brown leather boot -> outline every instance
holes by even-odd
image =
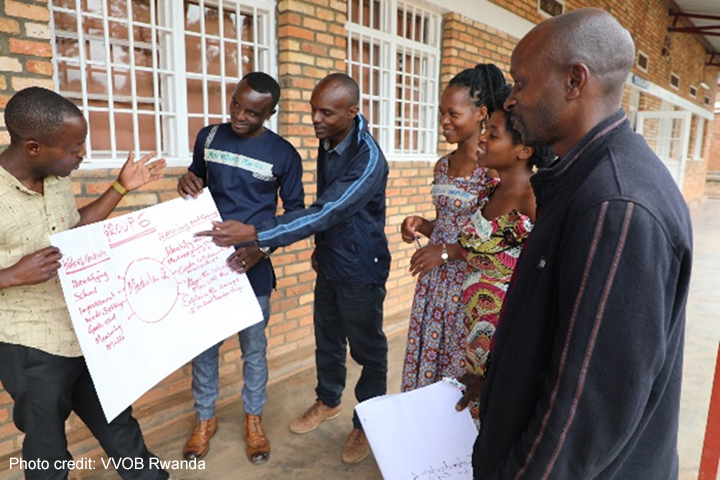
[[[208,420],[197,421],[196,425],[183,450],[183,458],[187,460],[200,460],[208,453],[211,438],[217,430],[217,418],[214,417]]]
[[[262,417],[257,415],[245,414],[245,434],[247,442],[247,455],[249,460],[255,465],[264,463],[268,460],[270,452],[270,446],[269,441],[264,431],[262,424]]]

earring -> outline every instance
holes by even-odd
[[[489,118],[485,117],[481,120],[480,125],[480,131],[481,133],[485,132],[488,128],[488,119]]]

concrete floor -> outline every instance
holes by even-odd
[[[306,410],[315,400],[315,369],[308,370],[270,387],[268,393],[269,399],[264,409],[263,424],[271,444],[272,451],[268,462],[260,466],[253,465],[247,460],[243,430],[243,415],[240,402],[228,405],[218,411],[219,428],[211,443],[211,449],[205,458],[206,470],[172,472],[184,480],[217,480],[241,478],[245,480],[268,479],[318,480],[323,479],[356,479],[360,480],[383,479],[372,455],[358,465],[344,465],[341,460],[342,449],[352,428],[352,411],[357,402],[354,397],[353,388],[359,376],[359,368],[349,358],[347,386],[342,403],[343,409],[339,418],[321,424],[315,431],[302,435],[290,433],[288,426],[291,421]],[[193,419],[176,422],[171,430],[148,436],[147,442],[154,453],[164,460],[180,460],[182,448],[195,423]],[[389,393],[399,393],[401,370],[405,346],[404,332],[390,337],[389,372]]]
[[[690,294],[688,303],[679,436],[680,478],[686,480],[697,479],[700,461],[720,337],[720,214],[720,198],[693,204],[691,209],[694,231],[694,258]]]
[[[272,453],[268,464],[255,466],[246,461],[240,401],[219,408],[219,428],[205,461],[205,470],[189,470],[172,472],[184,480],[207,479],[218,480],[242,478],[246,480],[276,478],[309,479],[351,479],[366,480],[382,478],[372,455],[359,465],[345,466],[340,459],[343,446],[351,427],[352,410],[356,403],[351,392],[359,374],[357,366],[349,359],[348,389],[343,399],[343,411],[340,418],[323,424],[315,431],[305,435],[295,435],[288,431],[288,424],[314,402],[315,372],[310,369],[269,387],[269,400],[265,408],[264,424],[272,446]],[[681,480],[696,479],[698,470],[720,333],[720,276],[720,200],[707,200],[692,207],[695,235],[695,260],[688,312],[679,447]],[[193,418],[181,418],[168,427],[145,435],[148,445],[162,460],[180,460],[182,447],[193,426]],[[405,333],[401,331],[390,337],[389,374],[389,394],[399,391],[401,368],[405,345]],[[100,469],[90,472],[76,472],[70,477],[94,480],[118,478],[116,473]],[[9,472],[0,472],[0,478],[4,478]]]

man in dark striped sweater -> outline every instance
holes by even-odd
[[[620,106],[625,82],[635,57],[631,35],[608,13],[595,9],[582,9],[542,22],[520,41],[512,55],[511,74],[516,84],[505,106],[526,145],[551,145],[559,159],[532,177],[538,208],[537,220],[511,283],[496,336],[481,401],[482,428],[474,448],[473,461],[475,479],[678,479],[677,437],[686,303],[690,276],[692,249],[691,226],[687,206],[667,169],[639,135],[634,133]]]

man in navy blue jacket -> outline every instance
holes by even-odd
[[[295,148],[280,136],[264,127],[264,122],[273,115],[280,96],[280,87],[273,78],[263,72],[253,72],[246,75],[237,85],[230,103],[230,122],[207,126],[198,133],[194,149],[193,160],[188,172],[179,179],[178,192],[183,196],[197,196],[207,185],[223,219],[240,221],[252,224],[261,224],[276,215],[278,191],[286,213],[304,208],[304,193],[302,183],[302,162]],[[263,321],[244,329],[238,334],[242,354],[244,382],[242,392],[248,459],[258,465],[267,461],[270,453],[270,444],[262,425],[261,416],[267,397],[266,385],[268,380],[266,328],[270,312],[270,295],[274,285],[274,275],[269,257],[270,249],[262,250],[256,246],[246,251],[241,261],[235,264],[233,270],[246,274],[263,312]],[[218,392],[218,353],[221,344],[217,344],[193,359],[193,379],[192,388],[195,404],[197,423],[183,450],[183,457],[189,460],[203,458],[209,449],[210,440],[217,428],[215,409]]]
[[[316,136],[320,141],[317,160],[318,198],[310,207],[273,218],[254,226],[230,221],[215,223],[214,230],[198,234],[214,237],[215,244],[227,246],[256,241],[262,248],[285,246],[315,233],[315,249],[312,260],[317,276],[315,291],[314,320],[316,342],[317,400],[307,411],[290,425],[290,431],[300,434],[312,431],[323,421],[335,418],[340,414],[340,402],[346,379],[346,348],[349,341],[351,356],[364,368],[355,389],[357,401],[362,401],[386,393],[387,361],[387,341],[382,329],[385,284],[390,268],[390,255],[385,234],[385,192],[389,168],[381,150],[367,129],[367,120],[358,113],[359,91],[356,81],[344,74],[331,74],[318,83],[311,96],[312,118]],[[345,446],[342,457],[345,463],[359,463],[369,454],[370,448],[356,413],[353,417],[354,427]],[[232,267],[243,261],[245,249],[241,248],[228,259]]]
[[[634,133],[620,106],[625,81],[635,58],[631,35],[608,13],[595,9],[582,9],[542,22],[520,41],[512,55],[511,74],[516,84],[505,106],[525,145],[551,145],[559,158],[532,178],[538,206],[537,221],[520,260],[504,304],[481,400],[482,428],[474,448],[473,463],[475,479],[678,479],[677,437],[685,315],[692,256],[691,226],[687,206],[669,173],[641,136]]]

